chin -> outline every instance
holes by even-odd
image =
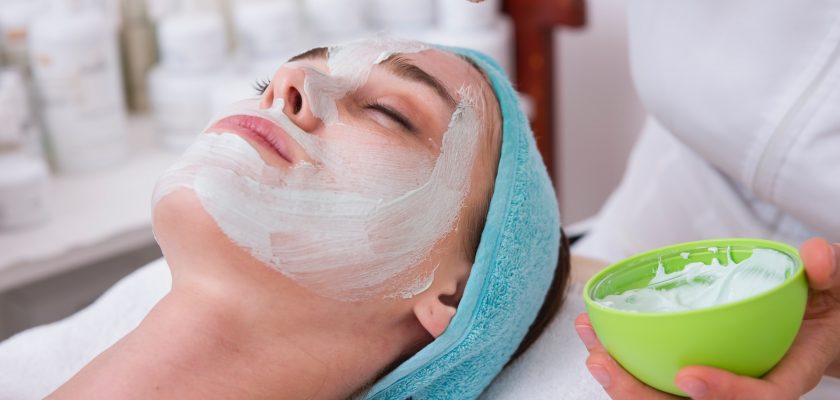
[[[180,189],[168,194],[153,205],[152,211],[154,236],[168,261],[172,257],[180,257],[184,254],[206,254],[221,251],[233,245],[218,227],[213,219],[204,210],[198,198],[190,189]]]

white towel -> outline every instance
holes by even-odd
[[[586,400],[609,399],[605,392],[586,370],[585,363],[588,353],[576,334],[574,328],[574,320],[585,308],[582,296],[582,285],[576,284],[569,288],[565,302],[560,312],[542,335],[523,356],[503,371],[483,396],[487,399],[517,399],[542,400],[575,399]]]
[[[171,280],[166,263],[162,259],[144,266],[121,280],[85,309],[60,321],[26,330],[0,343],[0,400],[42,399],[70,378],[91,360],[137,326],[156,302],[170,290]],[[586,350],[574,331],[574,318],[585,309],[581,294],[581,285],[573,285],[568,292],[566,301],[560,313],[529,351],[502,373],[482,397],[488,399],[519,399],[540,400],[571,399],[588,400],[609,399],[585,368]],[[840,398],[840,380],[825,378],[816,389],[803,398],[807,400],[826,400]]]
[[[91,305],[71,316],[59,321],[26,330],[0,343],[0,399],[9,400],[41,399],[56,389],[95,357],[137,326],[149,311],[171,288],[171,278],[164,260],[160,259],[141,268],[119,281]]]

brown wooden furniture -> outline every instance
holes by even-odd
[[[519,91],[530,96],[534,104],[534,115],[532,126],[538,146],[550,173],[557,183],[558,177],[554,176],[554,166],[559,163],[555,153],[555,133],[554,118],[553,77],[555,70],[552,34],[553,28],[560,26],[581,27],[585,22],[585,9],[583,0],[503,0],[503,10],[514,19],[515,33],[516,84]]]

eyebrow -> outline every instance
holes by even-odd
[[[291,62],[296,61],[308,59],[319,58],[326,58],[328,54],[328,47],[317,47],[294,56],[290,58],[287,62]]]
[[[392,73],[397,76],[426,86],[431,89],[451,108],[456,107],[457,103],[444,86],[441,81],[436,78],[417,66],[411,63],[403,57],[396,55],[384,60],[379,64],[385,67]]]
[[[424,85],[433,91],[451,108],[456,107],[457,103],[445,87],[439,80],[422,69],[411,63],[406,58],[399,55],[394,55],[379,63],[393,74],[401,78]],[[328,47],[316,47],[292,57],[287,62],[311,59],[324,58],[328,56]]]

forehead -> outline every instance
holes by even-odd
[[[417,67],[443,84],[452,98],[459,100],[458,91],[465,86],[480,87],[485,81],[482,74],[469,63],[459,56],[430,46],[422,42],[392,38],[369,38],[331,47],[326,51],[322,53],[328,55],[328,74],[339,76],[353,80],[365,80],[366,71],[373,67],[373,72],[379,70],[383,63],[392,58],[398,58]]]
[[[477,89],[486,84],[482,75],[470,64],[459,56],[442,50],[433,48],[415,53],[401,54],[401,56],[439,80],[456,100],[460,100],[458,90],[465,86],[470,86]]]

